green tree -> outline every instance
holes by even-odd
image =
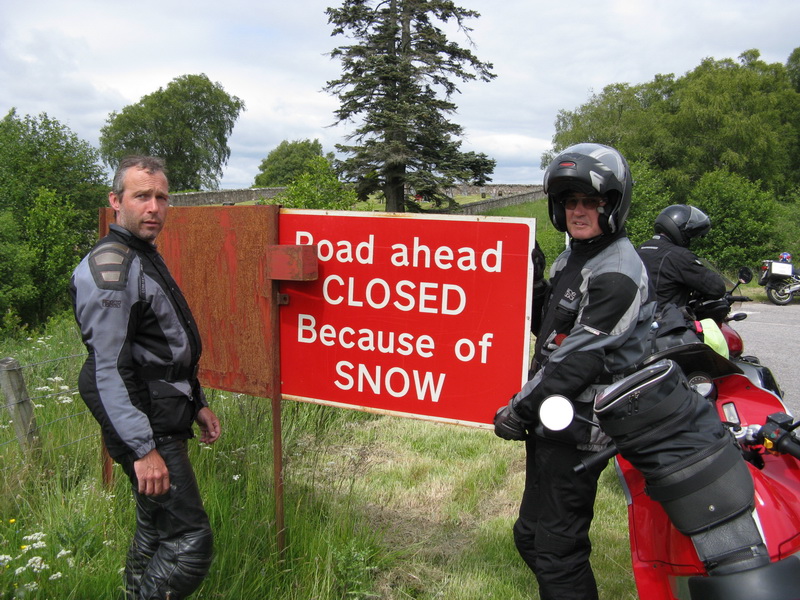
[[[32,311],[38,295],[38,291],[33,279],[32,272],[34,261],[34,254],[25,241],[21,240],[21,234],[17,219],[10,210],[2,210],[0,214],[0,336],[4,337],[12,332],[7,330],[6,324],[14,324]]]
[[[301,174],[307,171],[309,164],[314,158],[323,156],[323,148],[318,139],[312,140],[307,139],[289,142],[285,140],[272,150],[260,164],[258,176],[256,175],[254,185],[258,187],[266,187],[285,186],[291,183]]]
[[[0,122],[0,328],[3,334],[9,334],[9,324],[39,325],[50,316],[67,305],[67,284],[72,268],[97,237],[98,208],[106,203],[108,182],[97,151],[56,120],[45,115],[19,117],[13,109]]]
[[[784,194],[793,183],[800,180],[797,173],[793,173],[793,152],[797,147],[797,139],[800,132],[800,96],[790,85],[785,67],[780,64],[767,64],[759,60],[757,51],[751,50],[740,55],[740,65],[729,59],[718,61],[707,59],[697,68],[685,76],[676,92],[675,102],[677,107],[672,120],[672,131],[683,143],[673,145],[667,168],[676,174],[674,187],[679,195],[685,196],[705,173],[720,169],[740,174],[752,182],[759,181],[779,195]]]
[[[787,60],[786,67],[789,78],[792,85],[797,92],[800,92],[800,47],[793,50]]]
[[[775,250],[780,251],[789,251],[795,258],[795,263],[800,262],[797,257],[800,257],[800,217],[800,187],[787,194],[781,201],[776,202],[775,225],[774,230]],[[762,258],[774,258],[774,256],[765,256]]]
[[[356,192],[351,187],[340,182],[329,160],[323,156],[314,156],[306,165],[306,170],[299,175],[288,185],[286,190],[277,196],[274,200],[285,206],[291,208],[342,210],[350,209],[357,200]]]
[[[145,96],[137,103],[110,114],[100,134],[100,150],[104,161],[113,169],[126,154],[147,154],[161,157],[166,161],[172,191],[216,189],[230,155],[228,140],[238,116],[245,108],[244,102],[235,96],[229,95],[219,83],[212,83],[205,74],[178,76],[165,87]]]
[[[50,190],[41,187],[34,199],[25,222],[25,229],[29,247],[33,256],[32,275],[37,284],[38,292],[32,315],[28,316],[27,322],[44,322],[46,318],[69,306],[67,291],[71,274],[81,257],[75,251],[83,236],[76,226],[76,212],[73,205],[70,201]]]
[[[471,151],[461,154],[461,162],[459,180],[465,183],[478,186],[483,186],[493,180],[488,175],[494,172],[497,162],[484,153],[477,153]]]
[[[617,83],[606,86],[600,94],[593,94],[587,102],[574,110],[561,110],[557,113],[553,143],[554,149],[542,155],[542,169],[551,163],[558,152],[571,145],[583,142],[594,142],[608,145],[616,148],[631,160],[656,160],[654,153],[660,152],[669,141],[671,134],[665,130],[664,113],[674,90],[674,77],[658,75],[652,83],[633,86],[626,83]]]
[[[720,268],[728,272],[733,272],[740,266],[757,267],[762,259],[773,256],[777,250],[772,233],[775,226],[776,203],[771,194],[763,190],[760,185],[749,181],[741,175],[721,169],[703,175],[688,197],[688,203],[701,209],[709,216],[712,226],[709,234],[693,243],[692,248],[697,254],[708,258]]]
[[[585,140],[616,146],[630,161],[647,161],[662,172],[665,183],[674,194],[677,201],[685,201],[694,186],[705,173],[721,169],[740,174],[781,196],[800,182],[798,143],[800,139],[800,94],[793,88],[786,66],[762,62],[756,49],[741,53],[738,61],[705,59],[698,67],[678,79],[671,75],[657,75],[652,82],[638,85],[612,84],[573,111],[559,111],[553,143],[554,153],[572,144]],[[552,158],[552,152],[543,155],[543,163]]]
[[[653,235],[655,219],[662,210],[674,203],[672,196],[664,182],[661,172],[645,161],[635,161],[630,163],[631,171],[634,183],[631,210],[626,225],[628,235],[634,245],[638,247]]]
[[[447,119],[457,108],[451,99],[458,89],[454,80],[468,81],[478,79],[489,82],[494,76],[491,64],[482,62],[469,50],[447,39],[442,26],[452,23],[469,39],[468,19],[479,17],[479,13],[458,7],[448,0],[392,0],[377,2],[366,0],[345,0],[340,8],[327,8],[327,13],[334,35],[350,35],[358,43],[336,47],[330,55],[342,62],[342,76],[327,83],[326,90],[339,98],[340,105],[335,114],[339,123],[362,121],[348,138],[353,144],[336,146],[348,157],[341,162],[341,171],[348,180],[354,182],[360,198],[379,190],[384,193],[387,211],[404,211],[405,189],[410,179],[415,187],[449,187],[463,170],[459,139],[463,128]]]
[[[25,219],[39,189],[43,187],[54,191],[58,196],[71,203],[79,213],[78,227],[83,230],[97,232],[97,208],[105,204],[107,193],[108,179],[103,168],[98,151],[56,120],[43,113],[35,117],[27,116],[19,117],[13,108],[0,122],[0,209],[10,211],[18,221]]]

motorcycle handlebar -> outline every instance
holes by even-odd
[[[784,454],[788,454],[800,460],[800,441],[794,437],[794,432],[800,423],[794,423],[793,418],[789,415],[785,413],[775,413],[768,416],[766,423],[761,427],[756,438],[761,443],[762,443],[769,449],[771,445],[772,450]]]
[[[585,458],[572,468],[575,473],[583,473],[596,466],[608,460],[618,454],[618,450],[614,444],[612,443],[604,449]]]
[[[782,438],[775,444],[775,448],[781,453],[788,454],[799,460],[800,460],[800,443],[788,435]]]

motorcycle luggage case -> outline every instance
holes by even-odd
[[[613,440],[621,455],[643,474],[647,483],[648,494],[660,503],[677,529],[687,536],[725,522],[750,509],[754,496],[754,485],[746,464],[710,402],[691,388],[681,369],[672,360],[661,360],[608,387],[595,398],[595,410],[601,427]]]
[[[763,261],[764,266],[761,271],[759,278],[759,284],[764,285],[773,279],[778,280],[784,279],[793,275],[793,266],[791,263],[787,263],[769,260],[770,261]]]

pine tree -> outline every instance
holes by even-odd
[[[360,199],[379,190],[385,195],[387,211],[404,211],[406,186],[432,199],[456,180],[465,181],[476,177],[469,165],[475,166],[460,150],[462,127],[448,119],[457,108],[450,98],[459,90],[453,80],[469,81],[477,79],[487,82],[494,78],[491,64],[480,62],[471,51],[447,39],[441,27],[452,22],[469,39],[470,29],[464,21],[481,16],[477,12],[460,8],[446,0],[345,0],[340,8],[326,10],[334,35],[347,35],[358,43],[336,47],[330,54],[342,62],[342,77],[327,83],[326,90],[339,98],[340,106],[335,113],[339,123],[361,121],[348,139],[349,145],[338,145],[336,149],[349,156],[338,165],[343,175],[356,184]],[[488,159],[483,162],[489,170],[477,176],[486,182],[495,162]]]

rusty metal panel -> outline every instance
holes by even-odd
[[[203,351],[199,374],[203,386],[262,397],[278,398],[280,393],[277,307],[276,300],[278,282],[267,278],[268,247],[278,243],[278,224],[279,206],[214,206],[210,207],[170,207],[164,228],[157,240],[158,248],[191,306],[202,337]],[[109,208],[105,217],[106,222],[114,222],[113,211]]]

